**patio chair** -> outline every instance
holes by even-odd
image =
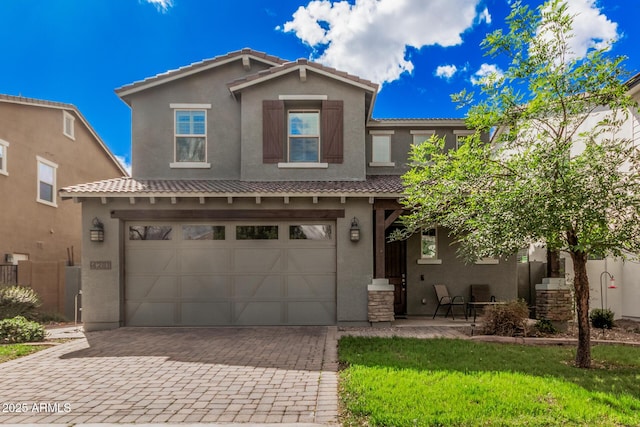
[[[466,319],[468,319],[467,315],[467,311],[465,305],[464,297],[460,296],[455,296],[451,297],[447,288],[446,285],[441,284],[433,285],[436,296],[438,301],[438,305],[434,314],[432,318],[435,318],[440,307],[448,307],[445,318],[451,313],[453,321],[455,319],[453,311],[453,306],[458,306],[462,307],[463,313]]]

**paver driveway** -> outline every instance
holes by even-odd
[[[252,328],[126,328],[110,331],[87,333],[87,337],[0,365],[0,423],[138,423],[179,422],[323,423],[328,424],[337,423],[337,356],[335,327],[262,327]]]

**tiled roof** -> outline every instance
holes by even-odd
[[[246,48],[241,50],[228,53],[223,55],[193,63],[183,67],[165,72],[121,87],[116,89],[116,93],[120,94],[129,92],[143,86],[179,75],[192,72],[196,72],[200,69],[206,69],[246,55],[263,60],[264,62],[272,64],[284,64],[286,61],[280,58],[261,52]]]
[[[303,59],[298,59],[297,61],[284,63],[278,66],[275,66],[268,69],[228,83],[229,89],[233,91],[251,84],[251,83],[261,81],[269,78],[272,76],[286,73],[288,70],[303,66],[322,72],[327,73],[363,86],[369,87],[373,92],[377,92],[379,85],[370,81],[342,71]]]
[[[400,176],[387,175],[367,176],[366,181],[268,181],[264,182],[256,181],[222,180],[174,180],[123,178],[105,180],[65,187],[60,190],[62,197],[66,198],[75,197],[167,197],[171,196],[186,197],[193,197],[262,196],[287,196],[340,195],[367,196],[379,194],[398,195],[404,192]]]

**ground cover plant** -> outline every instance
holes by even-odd
[[[342,408],[342,420],[345,425],[398,426],[577,426],[590,425],[607,426],[640,425],[640,348],[623,346],[597,346],[593,348],[593,369],[578,369],[574,362],[576,348],[559,346],[530,346],[476,342],[468,340],[342,337],[339,346],[339,356],[342,368],[340,376],[340,396]]]
[[[6,344],[4,345],[0,345],[0,363],[6,362],[10,360],[25,356],[44,349],[48,346],[38,346],[22,344]]]

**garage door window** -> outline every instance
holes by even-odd
[[[236,240],[278,240],[278,225],[249,225],[247,226],[236,226]]]
[[[129,240],[172,240],[172,226],[144,226],[140,225],[138,226],[129,226]]]
[[[289,228],[289,238],[293,240],[332,240],[332,229],[331,225],[291,225]]]
[[[183,237],[184,240],[225,240],[225,226],[203,225],[185,225],[182,227]]]

